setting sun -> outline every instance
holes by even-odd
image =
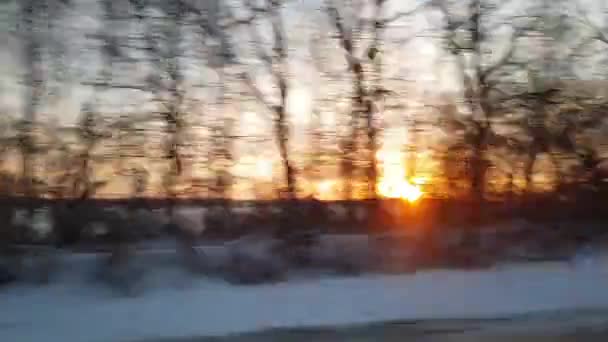
[[[388,198],[401,198],[410,202],[414,202],[421,198],[423,194],[422,190],[418,185],[412,184],[406,181],[402,180],[397,180],[385,179],[380,181],[378,185],[378,190],[381,195]]]
[[[377,185],[377,190],[380,195],[387,198],[400,198],[410,202],[415,202],[421,198],[423,194],[421,186],[427,183],[426,177],[417,176],[408,180],[405,170],[406,170],[402,153],[398,151],[380,150],[377,155],[383,175]]]
[[[255,165],[255,171],[257,176],[264,179],[271,179],[273,174],[273,164],[271,160],[263,158],[260,158],[256,160]]]

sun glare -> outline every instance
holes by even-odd
[[[401,198],[402,198],[410,202],[414,202],[418,200],[422,197],[422,191],[418,185],[409,184],[408,182],[403,182],[400,187],[401,187]]]
[[[427,177],[419,176],[415,177],[414,176],[411,180],[411,183],[415,185],[423,185],[428,183],[428,181]]]
[[[411,202],[415,202],[423,196],[423,192],[421,186],[427,183],[426,177],[417,176],[408,180],[408,178],[405,172],[406,168],[404,164],[403,156],[399,151],[379,150],[377,156],[379,162],[380,162],[383,175],[377,186],[378,193],[382,196],[388,198],[399,198]]]
[[[256,173],[258,177],[263,178],[272,178],[273,172],[273,165],[271,160],[260,158],[261,159],[257,159],[255,167]]]
[[[332,198],[335,194],[335,181],[331,180],[326,180],[316,183],[316,190],[318,198],[322,200],[327,200]]]
[[[409,202],[414,202],[418,200],[422,197],[423,193],[421,189],[418,185],[412,184],[404,180],[398,180],[384,179],[378,183],[378,190],[381,195],[388,198],[400,198],[405,200]]]

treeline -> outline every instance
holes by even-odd
[[[558,198],[595,198],[606,191],[606,97],[608,86],[602,56],[606,54],[607,32],[578,2],[540,0],[503,2],[485,0],[413,2],[381,0],[299,2],[272,0],[211,1],[99,0],[90,5],[74,0],[25,0],[8,2],[3,9],[15,15],[6,34],[15,38],[22,74],[21,113],[7,112],[2,127],[2,193],[7,196],[87,199],[116,188],[126,197],[186,197],[225,198],[241,196],[248,176],[232,172],[242,155],[252,155],[280,161],[279,174],[252,190],[253,197],[293,199],[315,195],[315,184],[327,179],[338,180],[334,191],[340,199],[379,198],[377,185],[384,175],[378,152],[387,144],[387,130],[401,128],[409,135],[396,150],[403,152],[405,180],[424,174],[429,180],[424,189],[429,197],[467,199],[476,208],[491,200],[524,201],[527,194],[551,191]],[[432,70],[440,70],[423,97],[410,91],[424,87],[418,64],[429,62],[410,47],[429,46],[435,51]],[[75,122],[51,103],[72,97],[64,88],[88,89]],[[246,135],[242,131],[244,112],[254,112],[263,117],[264,128]],[[79,35],[69,30],[81,19],[94,26]],[[306,107],[306,124],[297,123],[300,107]],[[448,90],[439,88],[446,78],[455,85]],[[591,64],[598,74],[585,72]],[[316,24],[293,24],[299,20]]]

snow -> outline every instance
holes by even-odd
[[[16,225],[26,225],[28,222],[27,215],[27,211],[23,209],[16,209],[13,214],[11,225],[15,226]]]
[[[35,232],[37,239],[43,239],[47,237],[52,233],[54,224],[53,219],[51,215],[50,209],[46,208],[39,208],[35,209],[31,224],[30,223],[31,229]]]
[[[86,281],[87,270],[91,269],[97,255],[83,254],[64,256],[62,269],[67,269],[56,281],[47,286],[17,286],[0,289],[0,341],[119,341],[231,334],[280,327],[331,325],[402,319],[491,318],[548,310],[601,309],[608,308],[608,268],[608,261],[596,257],[592,267],[578,267],[576,263],[546,263],[507,265],[484,271],[451,271],[441,270],[394,276],[370,275],[355,277],[315,277],[299,278],[282,283],[256,286],[232,286],[221,280],[193,276],[161,261],[167,256],[161,251],[147,251],[146,263],[156,263],[149,270],[149,283],[144,293],[137,297],[123,297],[113,294],[99,284]],[[224,253],[221,247],[208,247],[209,256]]]
[[[41,240],[47,238],[53,232],[53,219],[50,210],[46,206],[41,208],[36,208],[33,213],[32,217],[29,217],[26,209],[18,209],[13,212],[11,223],[12,227],[19,226],[29,227],[34,239]]]

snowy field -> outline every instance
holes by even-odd
[[[498,318],[521,314],[559,310],[608,310],[608,260],[598,256],[593,262],[504,265],[486,271],[431,271],[402,275],[369,275],[354,277],[322,276],[304,276],[273,285],[245,286],[230,285],[220,279],[193,276],[171,264],[158,262],[147,272],[145,291],[138,297],[123,297],[90,280],[89,275],[98,256],[91,254],[65,255],[61,260],[63,272],[48,286],[22,285],[0,289],[0,341],[143,341],[174,340],[245,333],[277,328],[330,326],[401,320],[480,319]],[[608,324],[604,314],[577,323]],[[147,263],[165,252],[148,252]],[[565,328],[564,322],[550,329]]]

